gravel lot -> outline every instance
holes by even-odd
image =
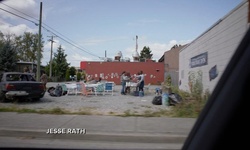
[[[67,95],[59,97],[51,97],[47,91],[45,95],[40,101],[34,102],[29,102],[7,103],[0,103],[0,107],[9,107],[26,108],[38,110],[46,110],[56,108],[60,108],[67,111],[72,112],[88,112],[92,114],[103,115],[118,115],[125,114],[129,112],[133,114],[145,114],[145,112],[153,112],[158,111],[162,109],[169,109],[161,105],[153,105],[151,100],[155,97],[154,91],[157,86],[151,85],[148,92],[146,93],[144,97],[138,97],[130,95],[120,95],[121,86],[116,84],[114,93],[113,97],[110,93],[106,93],[103,97],[103,95],[96,95],[98,96],[93,95],[89,96],[75,95]],[[47,83],[47,87],[55,86],[58,83]]]

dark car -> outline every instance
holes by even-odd
[[[44,96],[46,90],[44,86],[41,82],[38,82],[36,81],[31,73],[11,72],[4,72],[0,74],[0,101],[3,102],[4,102],[12,100],[29,99],[38,100]]]

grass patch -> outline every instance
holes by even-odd
[[[94,114],[93,110],[97,109],[93,107],[84,107],[80,109],[78,110],[80,111],[74,112],[74,114],[85,115],[93,115]]]
[[[168,115],[171,117],[193,118],[197,118],[203,109],[207,101],[210,96],[210,92],[206,90],[205,93],[201,94],[189,93],[185,91],[180,90],[176,89],[178,88],[172,87],[172,91],[175,93],[179,94],[182,98],[182,99],[181,103],[177,104],[177,105],[172,107],[171,111]]]
[[[39,112],[37,113],[44,114],[69,114],[70,112],[65,110],[58,107],[56,108],[45,110],[39,110]]]
[[[76,113],[65,110],[58,107],[50,109],[45,109],[39,110],[26,108],[10,107],[2,107],[4,108],[0,108],[0,112],[10,112],[25,113],[31,113],[46,114],[54,114],[58,115],[65,114],[75,114],[86,115],[90,115],[91,113],[83,111],[78,112]]]
[[[0,112],[17,112],[17,108],[13,107],[2,107],[1,109],[0,107]]]
[[[116,113],[112,111],[109,112],[110,115],[114,115]]]
[[[118,115],[116,116],[127,117],[138,116],[142,116],[139,114],[136,113],[138,112],[131,112],[131,110],[127,110],[123,112],[125,113],[123,114]]]
[[[173,110],[171,112],[171,116],[176,117],[181,117],[196,118],[198,117],[205,105],[207,101],[208,100],[184,100],[183,102],[173,107]]]
[[[130,111],[132,110],[127,110],[123,112],[125,113],[121,115],[117,115],[117,116],[126,117],[157,117],[168,116],[170,115],[169,111],[170,113],[170,110],[166,110],[160,109],[159,111],[145,110],[143,113],[139,114],[140,113],[136,111],[132,112]]]
[[[11,107],[2,107],[4,108],[0,108],[0,112],[11,112],[26,113],[38,113],[39,111],[33,109],[25,108]]]
[[[150,108],[152,108],[152,106],[145,105],[141,105],[141,107]]]
[[[126,102],[129,104],[134,104],[134,102]]]

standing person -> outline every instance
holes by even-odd
[[[37,70],[36,66],[34,66],[33,71],[34,78],[36,78],[36,74]]]
[[[25,66],[23,71],[25,72],[23,73],[28,73],[29,71],[29,69],[27,65],[26,68]]]
[[[128,76],[127,78],[126,73],[127,72],[123,71],[120,77],[122,87],[121,92],[122,95],[126,95],[125,92],[126,81],[128,80]]]
[[[40,80],[44,85],[44,86],[46,90],[46,85],[48,81],[48,77],[45,72],[46,71],[42,71],[42,76],[41,74]]]
[[[139,79],[138,83],[139,91],[145,91],[143,90],[144,88],[144,76],[143,71],[140,71],[140,72],[138,76]]]
[[[127,77],[127,78],[125,82],[125,91],[124,89],[125,94],[128,93],[130,93],[130,83],[129,85],[131,78],[130,72],[127,71],[125,74]]]
[[[140,86],[139,82],[141,79],[140,72],[138,72],[135,77],[136,79],[137,86],[136,87],[136,91],[139,91],[139,84]]]

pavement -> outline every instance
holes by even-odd
[[[115,142],[138,143],[173,144],[178,145],[170,149],[180,149],[192,128],[196,120],[193,118],[179,118],[157,117],[128,117],[106,116],[80,115],[59,115],[37,114],[6,112],[0,112],[0,118],[1,122],[0,127],[0,137],[17,137],[24,139],[48,139],[53,140],[57,139],[64,140],[74,140],[104,142]],[[2,145],[3,139],[0,138],[0,145]],[[47,133],[49,129],[54,133]]]

